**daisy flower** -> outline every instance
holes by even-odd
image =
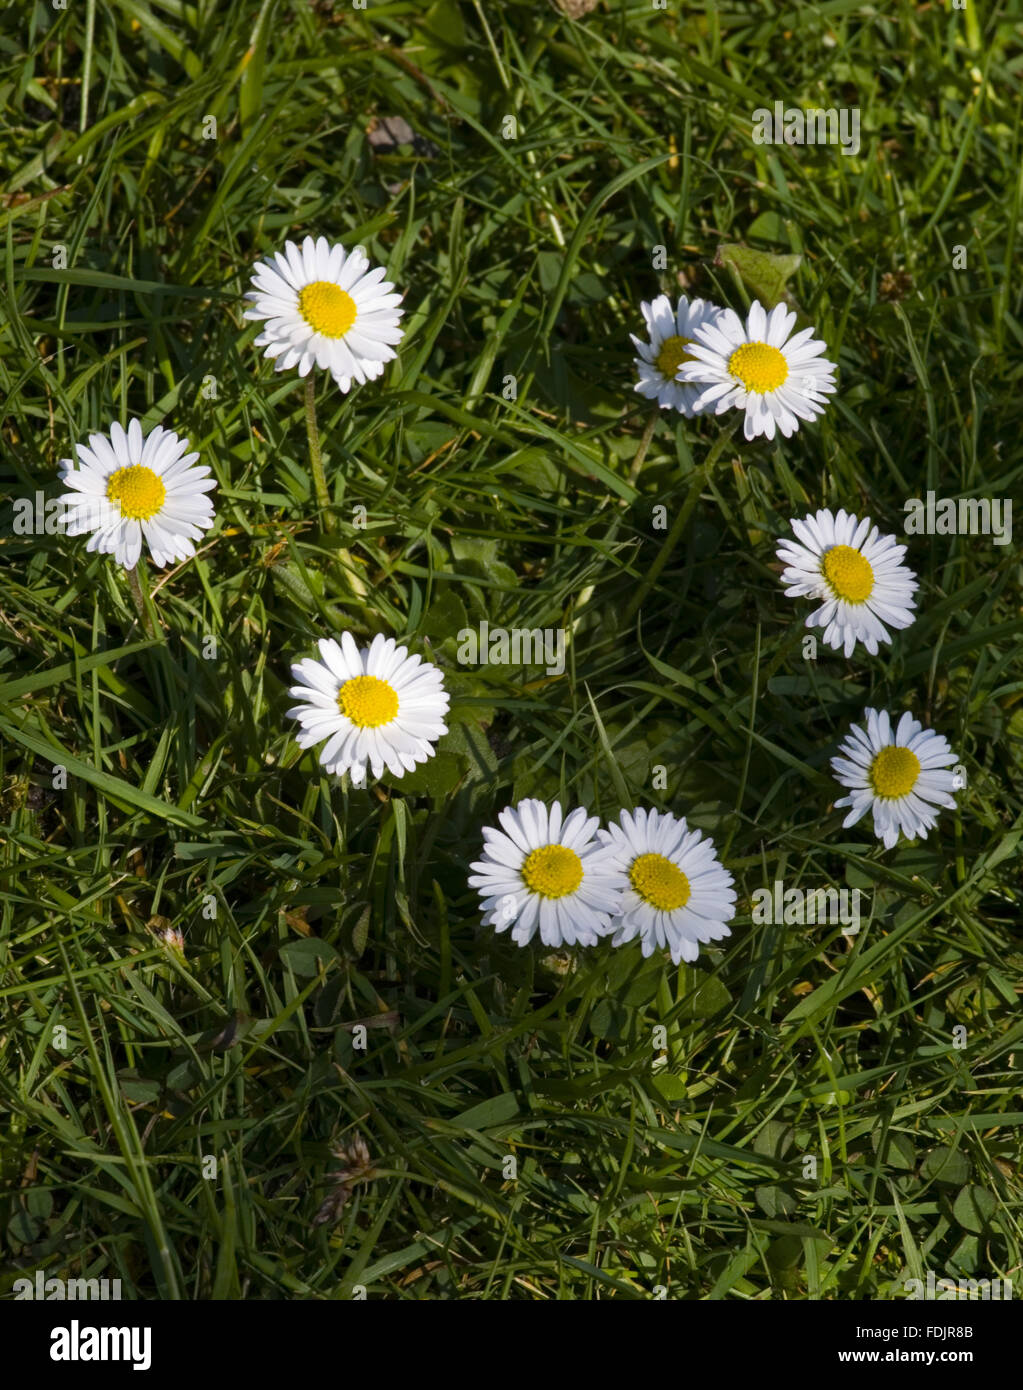
[[[660,295],[652,303],[642,302],[640,307],[647,327],[649,342],[629,334],[640,356],[633,360],[640,377],[634,389],[645,397],[658,400],[661,408],[673,407],[690,419],[696,414],[695,403],[701,389],[683,384],[676,376],[681,364],[691,360],[690,351],[697,328],[715,322],[721,313],[720,309],[699,298],[690,302],[683,294],[674,310],[667,295]]]
[[[889,850],[898,842],[900,832],[909,838],[924,837],[937,821],[938,807],[955,809],[955,801],[951,793],[962,786],[956,775],[946,769],[959,761],[945,738],[923,727],[908,711],[903,713],[893,735],[889,713],[866,708],[866,729],[853,725],[839,755],[831,760],[837,781],[852,793],[835,801],[835,807],[851,807],[842,826],[847,827],[859,821],[869,809],[873,811],[875,834]]]
[[[397,778],[434,756],[434,742],[448,730],[444,720],[450,701],[439,669],[390,639],[377,634],[368,648],[360,649],[350,633],[345,632],[338,641],[323,638],[317,643],[322,660],[304,659],[291,667],[293,678],[299,683],[288,692],[301,702],[286,712],[302,726],[296,741],[304,750],[326,740],[318,758],[328,773],[339,775],[348,772],[355,787],[365,784],[368,765],[376,779],[383,776],[385,768]]]
[[[879,642],[892,641],[885,623],[900,631],[914,622],[915,574],[902,564],[906,548],[889,535],[881,535],[868,518],[861,520],[841,509],[836,516],[826,509],[790,523],[799,541],[782,540],[777,547],[777,557],[787,566],[781,577],[787,595],[824,599],[823,605],[806,618],[806,627],[824,627],[823,640],[834,649],[844,648],[846,658],[852,655],[857,640],[863,643],[870,654],[877,655]]]
[[[697,959],[700,944],[731,935],[727,922],[734,915],[736,898],[732,875],[720,864],[712,841],[703,837],[700,831],[689,829],[684,818],[641,808],[632,813],[622,810],[618,822],[599,832],[600,839],[614,852],[613,862],[627,877],[627,885],[613,926],[615,947],[640,937],[643,957],[649,957],[656,948],[669,948],[674,964]]]
[[[478,890],[482,903],[484,925],[494,925],[499,933],[514,925],[511,938],[520,946],[528,945],[539,927],[540,939],[546,946],[593,945],[608,931],[612,914],[616,911],[625,882],[622,872],[608,865],[608,854],[594,837],[599,821],[578,808],[565,817],[557,800],[548,808],[539,800],[527,799],[501,812],[498,819],[503,829],[485,827],[483,859],[472,864],[469,884]]]
[[[813,421],[827,405],[826,396],[833,392],[835,365],[820,356],[827,345],[813,338],[812,327],[790,336],[797,315],[779,303],[768,314],[757,300],[753,302],[745,326],[733,309],[723,310],[715,322],[696,327],[689,357],[679,368],[679,381],[699,386],[695,407],[699,412],[713,407],[716,415],[734,407],[745,411],[744,435],[748,441],[762,434],[771,440],[778,429],[786,439],[796,432],[799,420]]]
[[[382,267],[372,268],[361,246],[347,254],[343,246],[307,236],[300,247],[286,241],[284,252],[256,265],[251,283],[254,290],[245,295],[252,303],[244,318],[267,320],[254,345],[266,348],[264,356],[276,359],[276,371],[297,367],[301,377],[307,375],[314,365],[330,371],[342,392],[350,391],[353,381],[360,384],[381,376],[386,362],[396,357],[394,346],[402,339],[400,294],[394,293]]]
[[[58,518],[69,536],[91,533],[86,550],[112,555],[129,571],[138,564],[144,539],[156,567],[186,560],[195,554],[194,543],[211,527],[214,517],[213,502],[205,495],[217,487],[208,467],[195,467],[198,452],[186,453],[188,440],[159,425],[146,437],[138,420],[132,419],[126,431],[117,421],[111,424],[108,435],[90,434],[88,445],[76,444],[77,460],[61,459],[58,471],[68,489],[58,500],[64,507]]]

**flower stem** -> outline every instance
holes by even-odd
[[[152,637],[154,633],[152,618],[147,601],[147,596],[140,578],[139,569],[145,562],[140,558],[135,567],[127,570],[127,574],[134,602],[139,620],[147,636]]]
[[[655,409],[650,415],[631,466],[628,480],[630,484],[635,484],[645,460],[659,416],[659,409]]]
[[[305,379],[305,416],[310,460],[317,505],[322,515],[323,530],[327,532],[333,531],[335,519],[331,510],[330,497],[323,467],[315,405],[315,378],[311,372]]]

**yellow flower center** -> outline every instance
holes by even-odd
[[[870,781],[876,794],[884,799],[898,799],[908,794],[915,785],[921,769],[920,761],[910,749],[902,746],[886,746],[877,753],[872,762],[869,774]]]
[[[733,377],[739,379],[748,392],[766,394],[782,386],[789,375],[788,364],[781,350],[759,341],[741,345],[729,356],[728,371]]]
[[[375,728],[391,722],[398,713],[399,705],[398,695],[389,683],[372,675],[361,675],[346,681],[339,689],[337,699],[339,710],[360,728]]]
[[[689,880],[683,872],[665,856],[655,853],[647,853],[637,857],[630,868],[629,876],[632,886],[644,901],[659,910],[672,911],[683,906],[688,902],[691,892]]]
[[[318,333],[330,338],[342,338],[356,321],[357,307],[350,295],[331,282],[325,281],[315,281],[305,286],[299,293],[299,309],[306,322]]]
[[[572,850],[560,844],[549,844],[531,851],[524,862],[521,871],[522,879],[530,890],[546,898],[560,898],[572,893],[579,887],[583,877],[583,867],[579,856]]]
[[[871,595],[874,585],[874,573],[871,565],[859,551],[852,547],[844,545],[836,545],[825,551],[822,562],[822,572],[833,593],[838,597],[854,604],[862,603]]]
[[[135,520],[148,520],[160,511],[166,498],[166,489],[160,478],[150,468],[136,464],[117,469],[108,478],[106,495],[109,500],[118,505],[123,516]]]
[[[693,339],[678,335],[673,335],[664,340],[655,360],[656,365],[660,373],[668,380],[673,380],[682,362],[695,360],[688,349]]]

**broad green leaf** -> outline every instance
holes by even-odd
[[[340,957],[334,946],[318,938],[306,937],[293,941],[287,942],[279,948],[279,956],[299,976],[314,976],[318,974],[322,964],[328,964],[332,961],[340,961]]]
[[[960,1186],[968,1180],[970,1172],[970,1163],[966,1156],[954,1148],[943,1146],[931,1150],[925,1157],[921,1166],[921,1177],[926,1181],[951,1186]]]
[[[757,251],[737,244],[722,243],[718,248],[715,263],[734,272],[753,297],[768,310],[787,298],[786,284],[799,267],[802,257],[797,254],[775,254]]]
[[[997,1199],[988,1189],[977,1185],[969,1185],[962,1188],[955,1200],[953,1207],[954,1218],[963,1229],[977,1235],[982,1234],[987,1228],[998,1207]]]

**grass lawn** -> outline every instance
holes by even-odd
[[[1021,1278],[1023,616],[1018,548],[986,534],[904,534],[909,498],[1023,498],[1023,329],[1020,6],[666,0],[367,0],[26,2],[0,16],[0,244],[7,290],[0,322],[0,1297],[24,1274],[120,1279],[125,1299],[892,1299],[913,1276]],[[606,821],[636,804],[674,811],[711,836],[739,894],[730,934],[681,967],[632,945],[549,951],[483,927],[468,868],[499,811],[527,796],[584,806]],[[824,416],[787,439],[746,441],[738,413],[688,419],[636,395],[631,333],[643,333],[640,305],[664,291],[745,310],[786,297],[838,365],[837,390]],[[133,417],[186,434],[217,479],[216,522],[191,562],[149,571],[145,624],[121,567],[50,525],[17,526],[18,500],[59,497],[58,465],[88,434]],[[300,376],[264,360],[243,299],[256,260],[307,234],[364,248],[405,296],[399,361],[347,396],[317,371],[316,408],[331,507],[317,503]],[[442,668],[453,706],[435,757],[409,776],[353,788],[295,743],[290,666],[342,631],[392,636]],[[851,510],[898,537],[919,580],[916,621],[873,656],[806,648],[808,602],[785,597],[775,544],[818,507]],[[865,707],[912,711],[956,749],[968,784],[928,837],[885,850],[866,819],[845,830],[829,759]],[[754,143],[753,112],[775,105],[857,110],[859,148]],[[565,632],[565,668],[459,661],[460,634],[480,625]],[[861,927],[764,920],[753,894],[774,887],[861,891]]]

